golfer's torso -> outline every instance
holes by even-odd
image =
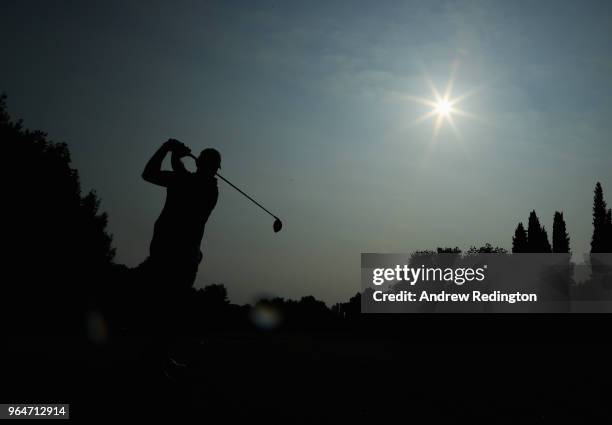
[[[168,186],[166,200],[163,210],[155,224],[154,235],[151,245],[151,254],[171,253],[185,255],[194,255],[198,253],[206,222],[217,202],[218,192],[216,178],[205,179],[193,174],[186,174],[178,178]]]

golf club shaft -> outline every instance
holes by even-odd
[[[278,217],[273,214],[243,191],[218,173],[216,173],[216,176],[220,178],[239,192],[247,198],[266,212],[270,215],[276,219],[278,219]],[[187,155],[193,158],[193,159],[197,161],[197,159],[193,154],[189,154]]]

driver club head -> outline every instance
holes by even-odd
[[[273,229],[275,233],[278,233],[282,228],[282,223],[280,219],[278,218],[276,218],[273,224]]]

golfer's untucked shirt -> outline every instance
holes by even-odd
[[[217,179],[213,177],[207,177],[184,171],[186,172],[173,172],[167,187],[167,195],[163,210],[155,224],[153,237],[150,247],[151,256],[172,259],[189,262],[200,260],[200,246],[206,222],[217,202],[218,194]]]

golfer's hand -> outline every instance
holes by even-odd
[[[191,151],[186,145],[179,141],[175,139],[170,139],[164,144],[167,149],[180,157],[186,156],[187,155],[191,153]]]
[[[184,145],[184,144],[176,139],[170,138],[164,144],[164,148],[165,146],[168,150],[172,150],[173,151],[177,146]]]

